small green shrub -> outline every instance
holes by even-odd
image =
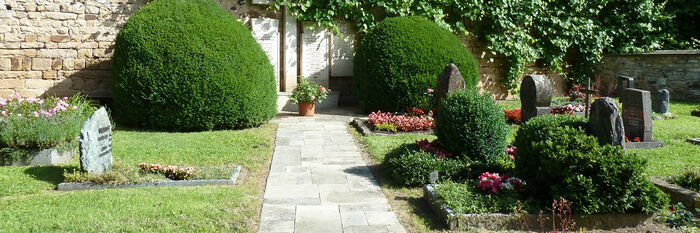
[[[113,90],[115,117],[118,121],[125,124],[161,130],[189,131],[228,128],[241,128],[261,125],[276,115],[277,90],[273,68],[262,49],[252,36],[249,29],[211,0],[158,0],[148,4],[130,17],[116,37],[114,55],[112,59],[113,77]]]
[[[513,192],[502,192],[498,194],[489,194],[478,190],[477,185],[478,181],[472,181],[464,183],[445,182],[438,185],[435,189],[436,195],[441,202],[459,214],[492,213],[512,213],[518,208],[517,203],[518,199]]]
[[[651,213],[664,207],[669,198],[650,182],[644,173],[646,162],[635,155],[625,154],[620,148],[608,145],[599,146],[595,137],[586,135],[584,130],[586,120],[578,117],[566,116],[546,116],[532,119],[524,124],[515,139],[515,147],[517,145],[515,175],[524,179],[528,184],[527,189],[532,197],[548,202],[562,197],[572,202],[572,207],[576,212],[585,214],[604,213]]]
[[[375,125],[376,129],[381,131],[396,132],[397,132],[397,127],[393,123],[385,122],[384,123],[378,124]]]
[[[469,170],[469,164],[459,160],[450,158],[438,158],[435,154],[419,150],[415,144],[405,144],[395,149],[386,155],[383,165],[393,178],[403,184],[408,185],[417,185],[429,183],[430,179],[429,172],[438,171],[440,181],[451,180],[457,181],[462,180],[467,177]]]
[[[445,148],[465,159],[473,161],[475,166],[481,167],[487,169],[495,168],[499,167],[506,158],[505,150],[506,144],[506,139],[509,133],[509,129],[506,122],[503,110],[494,102],[488,94],[480,95],[476,89],[466,89],[452,94],[442,101],[437,111],[435,133],[438,138]]]
[[[695,170],[689,169],[684,174],[676,176],[670,177],[669,181],[676,184],[696,192],[700,192],[700,172],[699,170]]]
[[[474,88],[478,82],[478,64],[469,51],[453,33],[422,17],[406,17],[387,18],[363,36],[357,47],[354,59],[354,75],[353,84],[357,93],[359,105],[366,111],[374,111],[395,112],[410,107],[420,107],[426,110],[432,109],[435,101],[425,92],[430,88],[435,88],[437,77],[450,62],[456,64],[465,80],[468,88]]]

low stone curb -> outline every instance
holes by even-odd
[[[682,203],[689,211],[696,212],[695,210],[696,208],[700,209],[700,193],[699,193],[671,183],[662,178],[658,177],[651,177],[650,179],[652,183],[664,192],[669,194],[672,203]]]
[[[664,142],[655,140],[651,140],[653,141],[643,142],[625,142],[625,149],[652,149],[659,148],[664,146]]]
[[[403,134],[434,134],[433,130],[422,131],[402,132],[388,132],[371,130],[367,125],[368,118],[354,118],[351,123],[363,136],[373,135],[386,136],[398,135]]]
[[[65,151],[60,151],[56,148],[46,149],[33,151],[25,158],[17,159],[10,161],[6,161],[0,160],[0,166],[33,166],[52,165],[56,165],[68,163],[74,156],[77,152],[76,148]]]
[[[100,189],[123,188],[159,187],[189,186],[218,185],[235,185],[241,171],[241,166],[236,166],[235,170],[229,179],[200,180],[185,180],[154,182],[149,182],[134,184],[101,184],[79,183],[72,183],[64,182],[58,184],[56,190],[59,191],[72,191],[79,190]]]
[[[522,230],[518,220],[518,216],[514,214],[488,213],[489,214],[457,214],[439,201],[435,192],[433,185],[427,183],[424,187],[424,199],[433,211],[441,219],[446,219],[449,230],[464,230],[474,228],[479,228],[496,231],[507,230]],[[590,229],[611,229],[627,227],[633,227],[638,225],[651,224],[654,220],[655,214],[596,214],[587,216],[576,215],[572,218],[576,224],[575,229],[585,228]],[[530,230],[552,230],[550,229],[539,229],[538,215],[532,214],[528,214],[523,217]],[[548,223],[544,226],[551,226],[551,221]],[[544,217],[551,217],[551,215],[544,214]]]
[[[700,138],[689,138],[685,140],[688,142],[696,145],[700,145]]]

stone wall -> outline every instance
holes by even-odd
[[[700,50],[689,51],[685,50],[662,50],[650,53],[638,54],[625,54],[613,55],[609,54],[604,56],[603,61],[598,67],[597,75],[600,80],[600,88],[603,95],[613,96],[613,92],[616,87],[616,81],[618,76],[630,76],[635,78],[634,83],[635,88],[647,90],[654,92],[659,89],[669,89],[671,99],[693,101],[700,101]]]
[[[94,98],[111,97],[111,85],[110,58],[112,54],[114,40],[120,28],[129,16],[145,4],[147,0],[0,0],[0,98],[16,92],[25,96],[55,95],[66,96],[80,92]],[[496,99],[511,99],[515,97],[502,88],[498,81],[504,70],[502,58],[488,56],[482,43],[478,41],[463,39],[479,62],[479,70],[481,74],[479,87],[483,90],[491,92]],[[219,4],[246,24],[253,18],[264,17],[277,18],[276,12],[265,11],[264,6],[253,6],[246,0],[242,6],[237,0],[218,0]],[[559,76],[550,73],[555,95],[563,94],[565,83]],[[336,89],[350,86],[351,80],[343,78],[331,82]],[[543,72],[530,64],[528,74]]]

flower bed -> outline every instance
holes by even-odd
[[[54,97],[44,98],[23,97],[17,94],[13,94],[8,99],[0,98],[0,149],[0,164],[7,165],[41,165],[30,161],[38,161],[33,158],[46,149],[59,148],[59,152],[74,151],[77,146],[76,139],[83,123],[95,109],[84,97],[79,96],[58,98]],[[50,164],[54,164],[53,159],[42,159]],[[65,162],[64,159],[56,162]]]
[[[393,128],[393,132],[399,131],[403,132],[420,131],[424,131],[431,130],[434,126],[434,122],[432,111],[426,113],[420,109],[414,108],[412,111],[413,114],[395,114],[379,111],[370,113],[368,123],[376,130],[382,130],[392,132],[391,130],[386,130]]]
[[[463,184],[447,183],[436,185],[428,184],[424,185],[424,199],[433,211],[442,219],[446,219],[449,230],[466,230],[474,228],[498,231],[509,230],[524,230],[559,231],[563,227],[573,231],[584,228],[589,229],[611,229],[649,224],[654,221],[654,214],[608,214],[572,215],[566,204],[557,203],[547,213],[529,214],[524,211],[513,196],[495,196],[491,194],[484,194],[474,193],[472,188],[465,188]],[[463,200],[475,202],[483,200],[483,205],[472,212],[455,211],[459,207],[451,206],[445,202],[445,190],[460,190],[459,195]],[[563,225],[561,219],[567,219]],[[556,219],[556,223],[552,223],[552,219]],[[553,225],[558,229],[551,229]],[[444,185],[453,187],[440,187]],[[463,190],[472,190],[471,192]]]
[[[189,167],[179,168],[176,166],[165,166],[158,164],[141,163],[138,168],[116,168],[99,175],[92,175],[77,171],[63,174],[66,178],[64,183],[59,183],[56,190],[63,191],[81,190],[88,189],[121,188],[129,188],[155,186],[188,186],[211,185],[234,185],[241,171],[241,166],[205,167]]]

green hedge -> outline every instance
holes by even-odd
[[[113,90],[115,117],[121,123],[155,129],[185,131],[251,127],[264,123],[276,115],[276,82],[273,68],[265,54],[246,27],[218,5],[210,0],[159,0],[150,3],[131,16],[117,36],[113,58],[114,86]]]
[[[430,183],[429,177],[429,172],[438,171],[440,181],[450,180],[455,181],[460,181],[467,178],[469,171],[469,164],[459,160],[450,158],[437,158],[435,154],[419,150],[414,143],[405,144],[388,153],[383,163],[386,171],[397,181],[405,185],[420,185]]]
[[[435,134],[445,148],[454,153],[459,155],[463,158],[471,161],[477,166],[483,168],[497,168],[502,164],[505,159],[505,153],[506,141],[509,131],[505,118],[503,110],[493,101],[489,94],[479,94],[476,89],[466,89],[452,94],[443,99],[437,111],[435,127]]]
[[[431,109],[434,101],[425,94],[428,88],[435,89],[437,76],[442,72],[445,66],[451,62],[456,64],[466,82],[468,88],[474,88],[478,82],[478,64],[469,51],[454,34],[442,28],[435,23],[419,17],[397,17],[385,19],[363,37],[356,49],[356,55],[354,59],[354,78],[353,82],[358,98],[359,103],[365,111],[374,111],[379,110],[391,112],[403,110],[407,107],[420,107],[426,109]]]
[[[620,147],[614,147],[609,145],[599,146],[595,137],[586,135],[584,129],[586,120],[580,117],[564,116],[546,116],[532,119],[525,123],[517,134],[515,140],[516,147],[517,145],[515,175],[526,180],[528,192],[535,198],[551,203],[551,200],[561,197],[571,201],[574,210],[579,213],[589,214],[600,213],[651,213],[664,207],[668,201],[668,197],[652,184],[643,172],[647,162],[633,154],[625,154]]]

